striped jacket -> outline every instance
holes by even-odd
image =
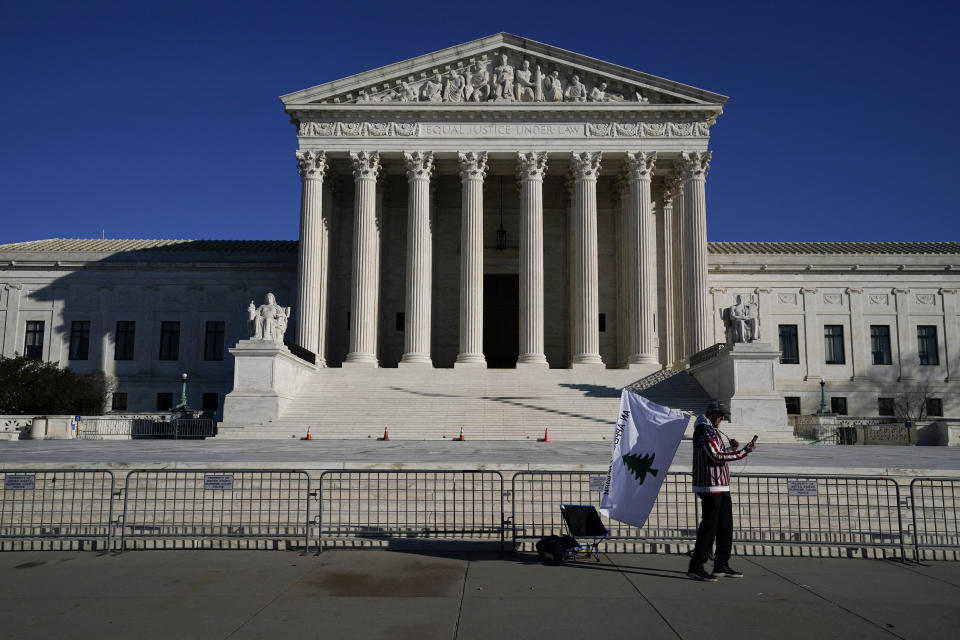
[[[743,459],[747,454],[746,450],[734,451],[727,450],[724,446],[719,432],[705,416],[701,415],[696,419],[693,438],[693,491],[698,493],[717,492],[729,492],[729,474],[727,462]]]

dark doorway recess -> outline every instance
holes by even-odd
[[[519,276],[515,274],[484,274],[484,351],[488,368],[514,368],[519,354]]]

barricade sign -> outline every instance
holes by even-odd
[[[787,480],[788,495],[792,497],[818,497],[818,486],[816,480]]]
[[[591,475],[589,478],[589,490],[592,492],[596,491],[597,492],[603,491],[604,483],[606,479],[606,476],[600,475]]]
[[[232,491],[234,487],[234,476],[230,474],[204,474],[204,490],[209,490]]]
[[[6,475],[5,477],[4,486],[5,490],[24,491],[31,491],[35,490],[36,480],[36,474],[21,474],[19,475]]]

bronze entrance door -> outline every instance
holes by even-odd
[[[519,352],[519,274],[484,274],[484,351],[488,368],[514,368]]]

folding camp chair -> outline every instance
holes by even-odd
[[[592,554],[599,563],[599,544],[609,536],[609,532],[603,523],[595,507],[591,505],[578,505],[562,504],[560,507],[561,513],[571,536],[577,539],[577,546],[572,549],[569,554],[570,558],[575,561],[577,554],[584,553],[588,556]],[[580,542],[581,537],[592,541],[588,543]]]

